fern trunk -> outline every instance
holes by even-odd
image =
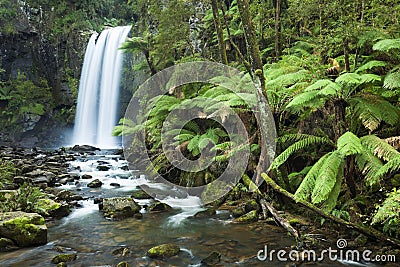
[[[212,0],[211,3],[212,8],[214,25],[217,33],[218,42],[220,55],[221,61],[222,63],[227,65],[228,63],[226,50],[221,23],[220,20],[218,5],[217,0]]]

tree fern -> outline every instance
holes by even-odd
[[[365,181],[368,186],[372,187],[378,184],[380,181],[379,177],[377,176],[378,172],[383,165],[383,164],[372,152],[367,149],[363,148],[363,151],[355,156],[355,162],[358,168],[362,173],[365,177]]]
[[[389,161],[400,156],[400,153],[385,141],[374,135],[368,135],[360,138],[362,145],[379,158],[385,160],[385,161]]]
[[[362,153],[363,148],[360,140],[357,136],[350,132],[345,132],[342,136],[341,135],[337,141],[337,151],[343,156],[355,155],[361,153]]]

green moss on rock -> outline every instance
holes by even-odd
[[[256,210],[253,210],[232,221],[234,223],[247,223],[254,222],[258,220],[258,214]]]
[[[180,247],[174,244],[161,244],[163,245],[156,246],[148,250],[147,255],[148,257],[153,258],[166,258],[174,256],[178,254],[180,250]]]

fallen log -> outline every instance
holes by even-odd
[[[265,173],[263,173],[262,176],[266,183],[275,191],[276,191],[290,199],[296,203],[316,213],[325,218],[345,226],[349,229],[354,230],[364,235],[373,239],[377,239],[389,244],[393,245],[400,248],[400,240],[395,238],[389,237],[377,230],[361,225],[357,225],[334,216],[326,213],[322,210],[316,207],[312,204],[306,201],[299,200],[295,199],[294,195],[284,189],[277,184]]]
[[[268,202],[264,199],[261,199],[260,202],[261,205],[263,210],[264,216],[265,218],[265,211],[264,213],[265,207],[269,211],[271,215],[275,218],[277,222],[291,234],[295,237],[296,242],[297,242],[299,238],[299,234],[297,230],[291,226],[289,222],[279,214],[277,210]]]

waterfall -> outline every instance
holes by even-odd
[[[117,114],[119,98],[119,91],[123,57],[123,52],[118,49],[125,40],[130,32],[131,26],[122,26],[103,30],[99,36],[96,32],[91,36],[86,49],[79,87],[78,100],[75,121],[73,140],[73,144],[86,144],[104,148],[114,147],[118,146],[119,138],[111,136],[113,128],[117,123]]]

